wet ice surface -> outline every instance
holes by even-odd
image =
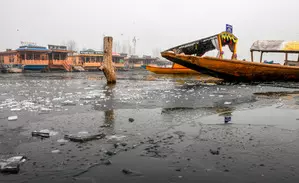
[[[249,154],[259,148],[255,154],[259,154],[264,147],[268,145],[290,144],[297,140],[298,123],[296,109],[298,98],[293,94],[290,99],[286,96],[253,95],[254,93],[290,91],[296,91],[296,83],[288,84],[278,84],[289,88],[277,87],[273,84],[217,84],[201,82],[196,76],[170,76],[150,74],[146,72],[137,71],[118,73],[118,80],[116,86],[106,86],[102,73],[37,73],[8,75],[1,75],[0,88],[0,143],[1,155],[13,155],[24,154],[29,159],[21,168],[19,175],[0,176],[0,180],[8,180],[18,182],[24,179],[31,181],[41,181],[36,177],[49,177],[56,179],[75,177],[79,180],[83,176],[91,176],[93,171],[97,172],[101,163],[115,155],[125,156],[126,161],[131,158],[132,162],[139,161],[138,157],[147,157],[167,159],[172,162],[182,153],[184,157],[189,153],[192,158],[204,162],[205,166],[194,165],[197,171],[222,172],[229,168],[220,167],[217,160],[210,160],[208,153],[211,147],[215,149],[220,146],[228,152],[231,146],[235,154],[240,151]],[[70,142],[63,137],[67,134],[78,134],[82,133],[92,134],[105,133],[105,138],[92,140],[85,143]],[[40,138],[30,136],[32,131],[40,131],[52,133],[49,138]],[[224,126],[224,116],[228,113],[232,118],[231,124]],[[196,151],[202,149],[200,156],[192,154],[190,149]],[[129,155],[122,155],[127,151],[137,152],[133,157]],[[148,146],[152,146],[155,141],[158,146],[143,152]],[[292,153],[292,149],[285,149],[279,146],[282,151]],[[17,120],[7,120],[13,116],[18,116]],[[116,162],[125,161],[116,157]],[[134,118],[133,122],[129,122],[129,118]],[[279,154],[272,155],[278,158]],[[276,138],[279,133],[280,137]]]

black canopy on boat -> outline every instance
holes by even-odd
[[[235,47],[235,43],[236,45],[238,39],[233,34],[226,32],[222,32],[222,33],[212,36],[198,40],[187,43],[171,48],[165,51],[172,51],[176,53],[177,54],[179,54],[183,53],[187,55],[191,55],[196,54],[194,55],[200,56],[204,55],[206,52],[211,51],[216,49],[219,50],[220,45],[218,40],[221,40],[221,45],[222,47],[228,45],[230,49],[231,52],[234,52]]]

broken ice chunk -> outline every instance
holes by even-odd
[[[67,100],[63,102],[62,101],[62,105],[67,106],[74,106],[77,104],[72,101],[68,100]]]
[[[4,160],[0,160],[0,172],[2,173],[6,173],[17,174],[19,172],[20,168],[20,164],[26,161],[26,157],[24,156],[17,156]]]
[[[14,121],[18,119],[18,116],[9,116],[8,119],[8,121]]]
[[[224,102],[224,105],[229,105],[233,102],[226,102],[228,101]]]
[[[21,108],[12,108],[11,111],[15,112],[20,111],[21,111]]]
[[[84,142],[93,140],[105,138],[103,137],[107,136],[103,133],[92,135],[84,134],[80,133],[82,134],[74,135],[65,135],[64,138],[74,142]]]

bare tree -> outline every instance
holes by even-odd
[[[73,52],[76,51],[77,47],[76,42],[73,40],[69,40],[67,43],[68,50],[73,51]],[[73,54],[72,52],[71,54]]]

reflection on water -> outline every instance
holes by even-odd
[[[218,108],[216,109],[216,113],[220,115],[218,116],[231,116],[233,111],[236,109],[232,107],[221,107],[223,108]]]
[[[114,110],[113,109],[111,110],[107,110],[103,113],[105,113],[104,125],[105,124],[106,126],[113,127],[114,123],[114,118],[115,120],[114,114]]]
[[[109,129],[113,130],[114,128],[115,118],[113,106],[114,96],[113,88],[114,89],[116,84],[106,84],[104,88],[104,93],[106,98],[109,98],[109,102],[108,100],[107,105],[108,110],[105,110],[104,113],[104,125],[109,126],[108,129]]]
[[[86,78],[89,80],[103,80],[104,76],[102,75],[91,75]]]
[[[196,110],[196,108],[188,107],[171,107],[169,108],[163,108],[161,112],[163,114],[164,113],[168,113],[177,111],[190,110]]]

